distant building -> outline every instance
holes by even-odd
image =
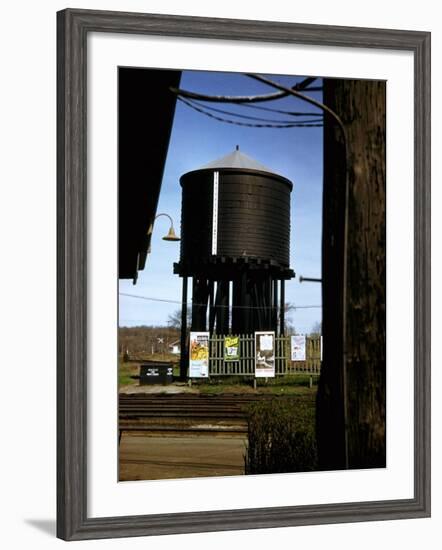
[[[170,353],[175,354],[180,354],[180,340],[177,340],[168,345]]]

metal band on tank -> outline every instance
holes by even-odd
[[[217,255],[217,249],[218,217],[218,199],[219,177],[219,172],[215,171],[213,175],[213,206],[212,229],[212,255]]]

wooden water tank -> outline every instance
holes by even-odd
[[[234,264],[245,259],[282,268],[288,268],[290,260],[290,195],[293,185],[288,179],[272,171],[241,152],[237,148],[234,152],[222,158],[183,175],[180,180],[182,189],[181,244],[180,263],[188,274],[198,273],[205,264],[220,261]]]

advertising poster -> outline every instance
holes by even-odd
[[[291,335],[291,361],[306,361],[306,339],[305,335]]]
[[[191,332],[190,335],[189,364],[189,378],[207,378],[209,373],[209,332]]]
[[[239,336],[226,336],[224,339],[224,361],[237,361],[240,359],[239,354]]]
[[[263,378],[275,377],[275,333],[271,331],[267,331],[263,332],[255,332],[255,377],[265,377]]]

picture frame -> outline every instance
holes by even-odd
[[[424,32],[241,20],[68,9],[57,13],[57,251],[57,325],[57,536],[65,540],[74,540],[247,529],[425,517],[430,516],[430,33]],[[88,343],[87,262],[87,117],[87,37],[90,32],[136,34],[229,40],[409,51],[414,56],[414,282],[414,497],[408,499],[205,511],[94,518],[87,515],[88,474],[87,453],[87,347]]]

